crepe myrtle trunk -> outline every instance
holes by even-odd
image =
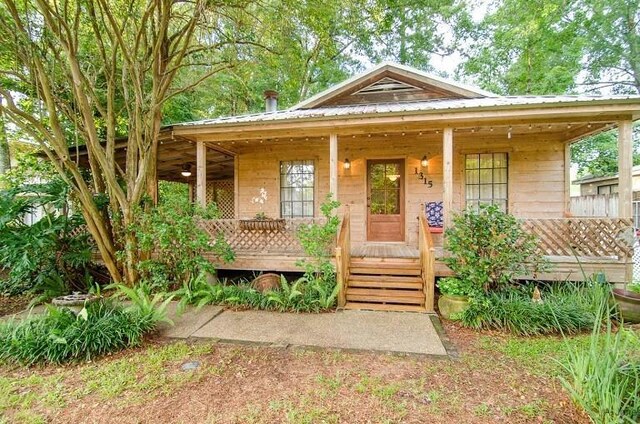
[[[0,108],[0,176],[10,170],[11,166],[11,161],[10,150],[7,135],[6,133],[5,118]],[[2,104],[2,96],[0,96],[0,104]]]

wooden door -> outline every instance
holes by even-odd
[[[404,241],[404,160],[394,159],[392,160],[368,160],[367,165],[367,241]]]

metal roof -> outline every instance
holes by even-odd
[[[342,93],[346,90],[357,85],[363,81],[380,75],[386,72],[402,75],[423,83],[435,85],[461,95],[466,98],[487,97],[495,97],[496,94],[465,84],[422,71],[418,69],[400,64],[391,62],[382,62],[376,66],[352,77],[321,92],[291,107],[291,110],[300,109],[309,109],[318,107],[322,103],[329,99]]]
[[[619,173],[615,173],[607,175],[599,176],[594,176],[591,174],[586,175],[580,178],[578,178],[572,181],[572,184],[580,184],[580,185],[584,184],[616,179],[619,177]],[[632,176],[640,175],[640,165],[632,166]]]
[[[245,124],[251,123],[326,118],[385,114],[420,113],[467,110],[497,109],[520,108],[530,106],[555,106],[559,107],[590,103],[598,103],[603,104],[630,101],[638,102],[640,111],[640,95],[614,96],[560,95],[562,96],[502,96],[464,99],[440,99],[424,101],[381,103],[324,107],[309,109],[290,109],[278,111],[210,119],[174,124],[173,127]]]

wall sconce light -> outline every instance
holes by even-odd
[[[419,173],[417,166],[416,169],[415,167],[414,174],[418,179],[419,180],[423,181],[423,184],[427,185],[429,188],[433,187],[433,183],[431,179],[430,181],[422,170],[427,168],[428,164],[428,159],[426,155],[425,154],[422,158],[420,163],[422,168]]]
[[[182,165],[181,175],[185,177],[190,177],[192,174],[191,169],[191,165],[187,163],[186,163]]]
[[[345,159],[344,162],[343,166],[345,170],[346,170],[350,169],[351,165],[350,161],[348,160],[350,159]]]

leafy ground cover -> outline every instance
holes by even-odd
[[[384,422],[481,423],[497,422],[520,423],[534,422],[587,423],[588,419],[572,403],[557,377],[562,370],[556,361],[568,353],[561,338],[520,338],[499,333],[479,333],[446,322],[446,329],[460,354],[460,360],[331,351],[319,351],[219,344],[208,342],[171,342],[157,338],[136,349],[101,358],[94,362],[30,368],[0,366],[0,422],[120,422],[210,422],[239,423]],[[193,359],[201,364],[194,371],[183,371],[180,365]],[[588,336],[574,336],[571,344],[588,344]]]

